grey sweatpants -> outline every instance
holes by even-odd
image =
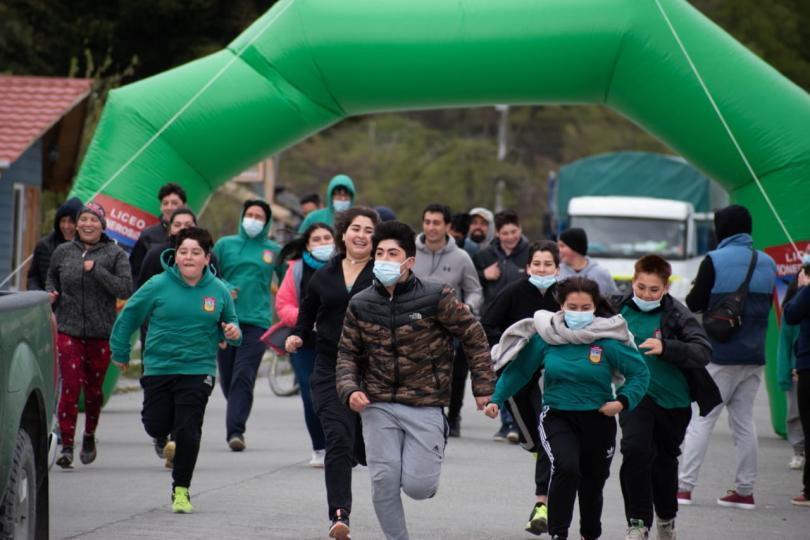
[[[417,407],[394,403],[375,403],[368,405],[361,414],[365,441],[368,469],[371,480],[373,506],[386,540],[408,540],[408,535],[400,491],[417,500],[430,498],[437,493],[446,440],[446,426],[441,407]]]
[[[804,453],[805,449],[805,438],[800,419],[797,398],[796,382],[794,381],[791,388],[787,393],[787,400],[788,406],[786,419],[787,435],[788,441],[796,453]]]
[[[692,491],[697,482],[698,474],[706,453],[714,426],[724,407],[728,410],[728,420],[732,433],[736,454],[735,490],[742,496],[752,495],[757,473],[757,436],[753,413],[754,400],[762,380],[763,366],[745,365],[721,365],[711,363],[706,367],[718,387],[723,401],[721,406],[716,406],[706,418],[694,414],[687,430],[684,442],[679,478],[679,491]]]

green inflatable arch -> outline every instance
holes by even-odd
[[[788,230],[795,237],[810,237],[805,205],[810,189],[810,97],[682,0],[388,0],[380,3],[361,0],[286,0],[278,3],[222,51],[112,92],[72,192],[84,200],[94,196],[108,209],[111,233],[126,244],[132,242],[142,228],[156,221],[158,186],[171,179],[188,189],[191,207],[199,208],[215,188],[252,164],[349,116],[393,110],[479,106],[496,104],[601,103],[619,111],[656,136],[728,189],[733,200],[750,207],[755,219],[755,241],[760,248],[788,241],[767,205],[677,41],[676,32]],[[783,432],[783,393],[771,391],[774,427]],[[775,335],[771,331],[770,350],[775,350]]]

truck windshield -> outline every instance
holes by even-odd
[[[646,254],[654,253],[670,259],[683,259],[686,254],[687,228],[685,222],[673,220],[651,219],[608,216],[571,216],[570,226],[584,229],[588,237],[588,254],[595,257],[614,258],[637,258]]]

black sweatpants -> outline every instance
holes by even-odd
[[[528,451],[537,453],[537,457],[535,469],[535,496],[547,495],[550,470],[550,463],[548,457],[542,447],[539,434],[540,415],[542,408],[542,394],[539,384],[539,380],[542,374],[542,370],[537,370],[526,385],[504,403],[511,415],[520,437],[519,441],[521,446]]]
[[[452,421],[458,418],[463,404],[467,374],[469,369],[466,357],[461,344],[459,340],[454,339],[454,359],[451,383],[451,393],[450,402],[448,407],[447,418]]]
[[[678,469],[678,456],[692,412],[691,407],[668,409],[661,407],[650,396],[645,396],[635,409],[621,412],[619,418],[622,434],[620,446],[623,457],[620,473],[620,480],[627,520],[643,520],[648,529],[653,526],[653,508],[660,519],[667,520],[675,518],[677,513]]]
[[[805,434],[810,434],[810,370],[798,371],[797,397],[800,420],[803,430]],[[810,499],[810,464],[807,460],[805,463],[803,471],[803,493],[806,498]]]
[[[207,375],[152,375],[142,377],[140,383],[144,392],[143,400],[142,419],[146,432],[153,438],[163,438],[171,434],[176,444],[173,471],[173,486],[189,488],[199,452],[203,419],[208,400],[214,386],[214,377]]]
[[[314,371],[310,380],[313,408],[321,423],[326,440],[324,468],[329,517],[333,518],[337,509],[343,509],[347,514],[351,512],[352,500],[351,484],[353,467],[359,463],[365,465],[365,448],[362,436],[362,428],[360,417],[341,401],[337,393],[335,376],[334,359],[326,358],[319,353],[316,357]]]
[[[586,540],[598,539],[601,535],[601,516],[603,504],[603,488],[610,472],[610,466],[614,452],[617,427],[615,418],[605,416],[597,411],[562,411],[544,407],[541,417],[540,430],[541,439],[551,464],[551,472],[548,494],[548,509],[549,535],[567,538],[576,498],[579,497],[580,519],[580,535]]]

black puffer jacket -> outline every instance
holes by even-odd
[[[81,201],[74,197],[67,201],[58,208],[53,225],[53,231],[38,241],[33,254],[32,262],[27,275],[27,290],[44,290],[46,285],[48,271],[52,254],[56,247],[73,238],[64,239],[59,226],[62,217],[71,217],[75,224],[77,212],[83,207]]]
[[[131,267],[131,274],[136,279],[140,274],[142,265],[147,253],[154,246],[166,242],[168,237],[168,224],[161,215],[160,222],[143,230],[132,250],[129,259]]]
[[[706,416],[716,406],[723,402],[718,388],[705,367],[711,359],[712,348],[704,329],[694,316],[684,304],[672,298],[669,294],[665,294],[661,301],[661,334],[663,345],[662,359],[680,368],[686,377],[692,401],[698,404],[701,416]],[[619,307],[627,305],[636,310],[631,294],[620,300]]]
[[[379,282],[361,292],[349,302],[338,351],[336,377],[338,394],[345,402],[354,391],[363,389],[372,401],[396,402],[414,406],[445,406],[449,404],[453,362],[453,336],[461,341],[469,363],[474,396],[490,396],[494,390],[494,374],[485,333],[468,307],[459,300],[450,286],[432,281],[422,281],[411,274],[408,280],[395,286],[393,297]]]
[[[78,338],[108,339],[116,316],[116,298],[129,298],[133,289],[129,263],[125,252],[107,236],[102,234],[101,240],[89,249],[78,239],[58,246],[52,255],[46,290],[59,292],[59,296],[55,305],[58,332]],[[84,271],[84,261],[95,261],[92,270]]]

